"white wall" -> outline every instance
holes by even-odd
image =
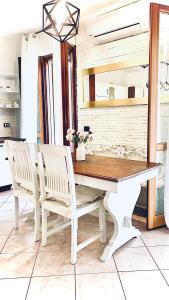
[[[37,44],[36,42],[37,50],[37,58],[44,55],[53,54],[53,60],[54,82],[54,90],[55,112],[55,123],[56,143],[61,144],[63,143],[62,131],[62,115],[61,82],[61,77],[60,54],[60,43],[43,33],[37,36]],[[27,96],[23,94],[22,96],[21,129],[22,137],[26,138],[30,142],[37,142],[37,110],[38,112],[36,97],[29,98],[29,101],[26,100]],[[27,85],[26,89],[29,88],[29,81]],[[31,73],[31,68],[27,71]],[[29,125],[29,119],[31,123]],[[24,69],[21,70],[24,72]],[[38,64],[38,59],[37,62]]]
[[[20,43],[21,42],[10,39],[4,38],[0,38],[0,72],[5,73],[18,73],[18,56],[20,56]]]

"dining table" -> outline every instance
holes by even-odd
[[[90,155],[86,155],[86,159],[83,161],[77,161],[73,156],[73,164],[75,176],[75,183],[102,190],[106,192],[103,201],[105,209],[111,217],[114,224],[114,228],[112,236],[102,254],[100,260],[104,262],[110,259],[115,251],[134,237],[140,236],[141,232],[132,225],[132,214],[141,190],[141,184],[153,178],[157,177],[160,164],[151,162],[142,161],[108,157]]]

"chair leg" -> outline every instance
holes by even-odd
[[[42,246],[46,246],[47,244],[47,220],[48,210],[44,209],[42,205]]]
[[[14,196],[15,206],[15,229],[18,229],[19,227],[19,198],[16,196]]]
[[[40,203],[36,198],[35,203],[35,209],[34,214],[35,212],[35,218],[34,216],[35,220],[35,241],[39,241],[40,239]]]
[[[77,260],[77,234],[78,224],[78,220],[79,219],[75,218],[71,220],[71,264],[76,264]]]
[[[107,239],[106,228],[106,214],[105,209],[103,205],[104,204],[102,204],[99,209],[99,224],[101,236],[100,237],[100,241],[101,243],[105,243]]]

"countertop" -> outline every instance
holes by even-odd
[[[7,140],[20,141],[24,141],[27,139],[22,138],[8,137],[0,137],[0,143],[4,143],[6,139]]]

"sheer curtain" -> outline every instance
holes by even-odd
[[[38,36],[32,34],[27,35],[29,36],[23,36],[22,40],[21,51],[21,137],[25,138],[29,142],[37,142],[37,112],[38,82]]]

